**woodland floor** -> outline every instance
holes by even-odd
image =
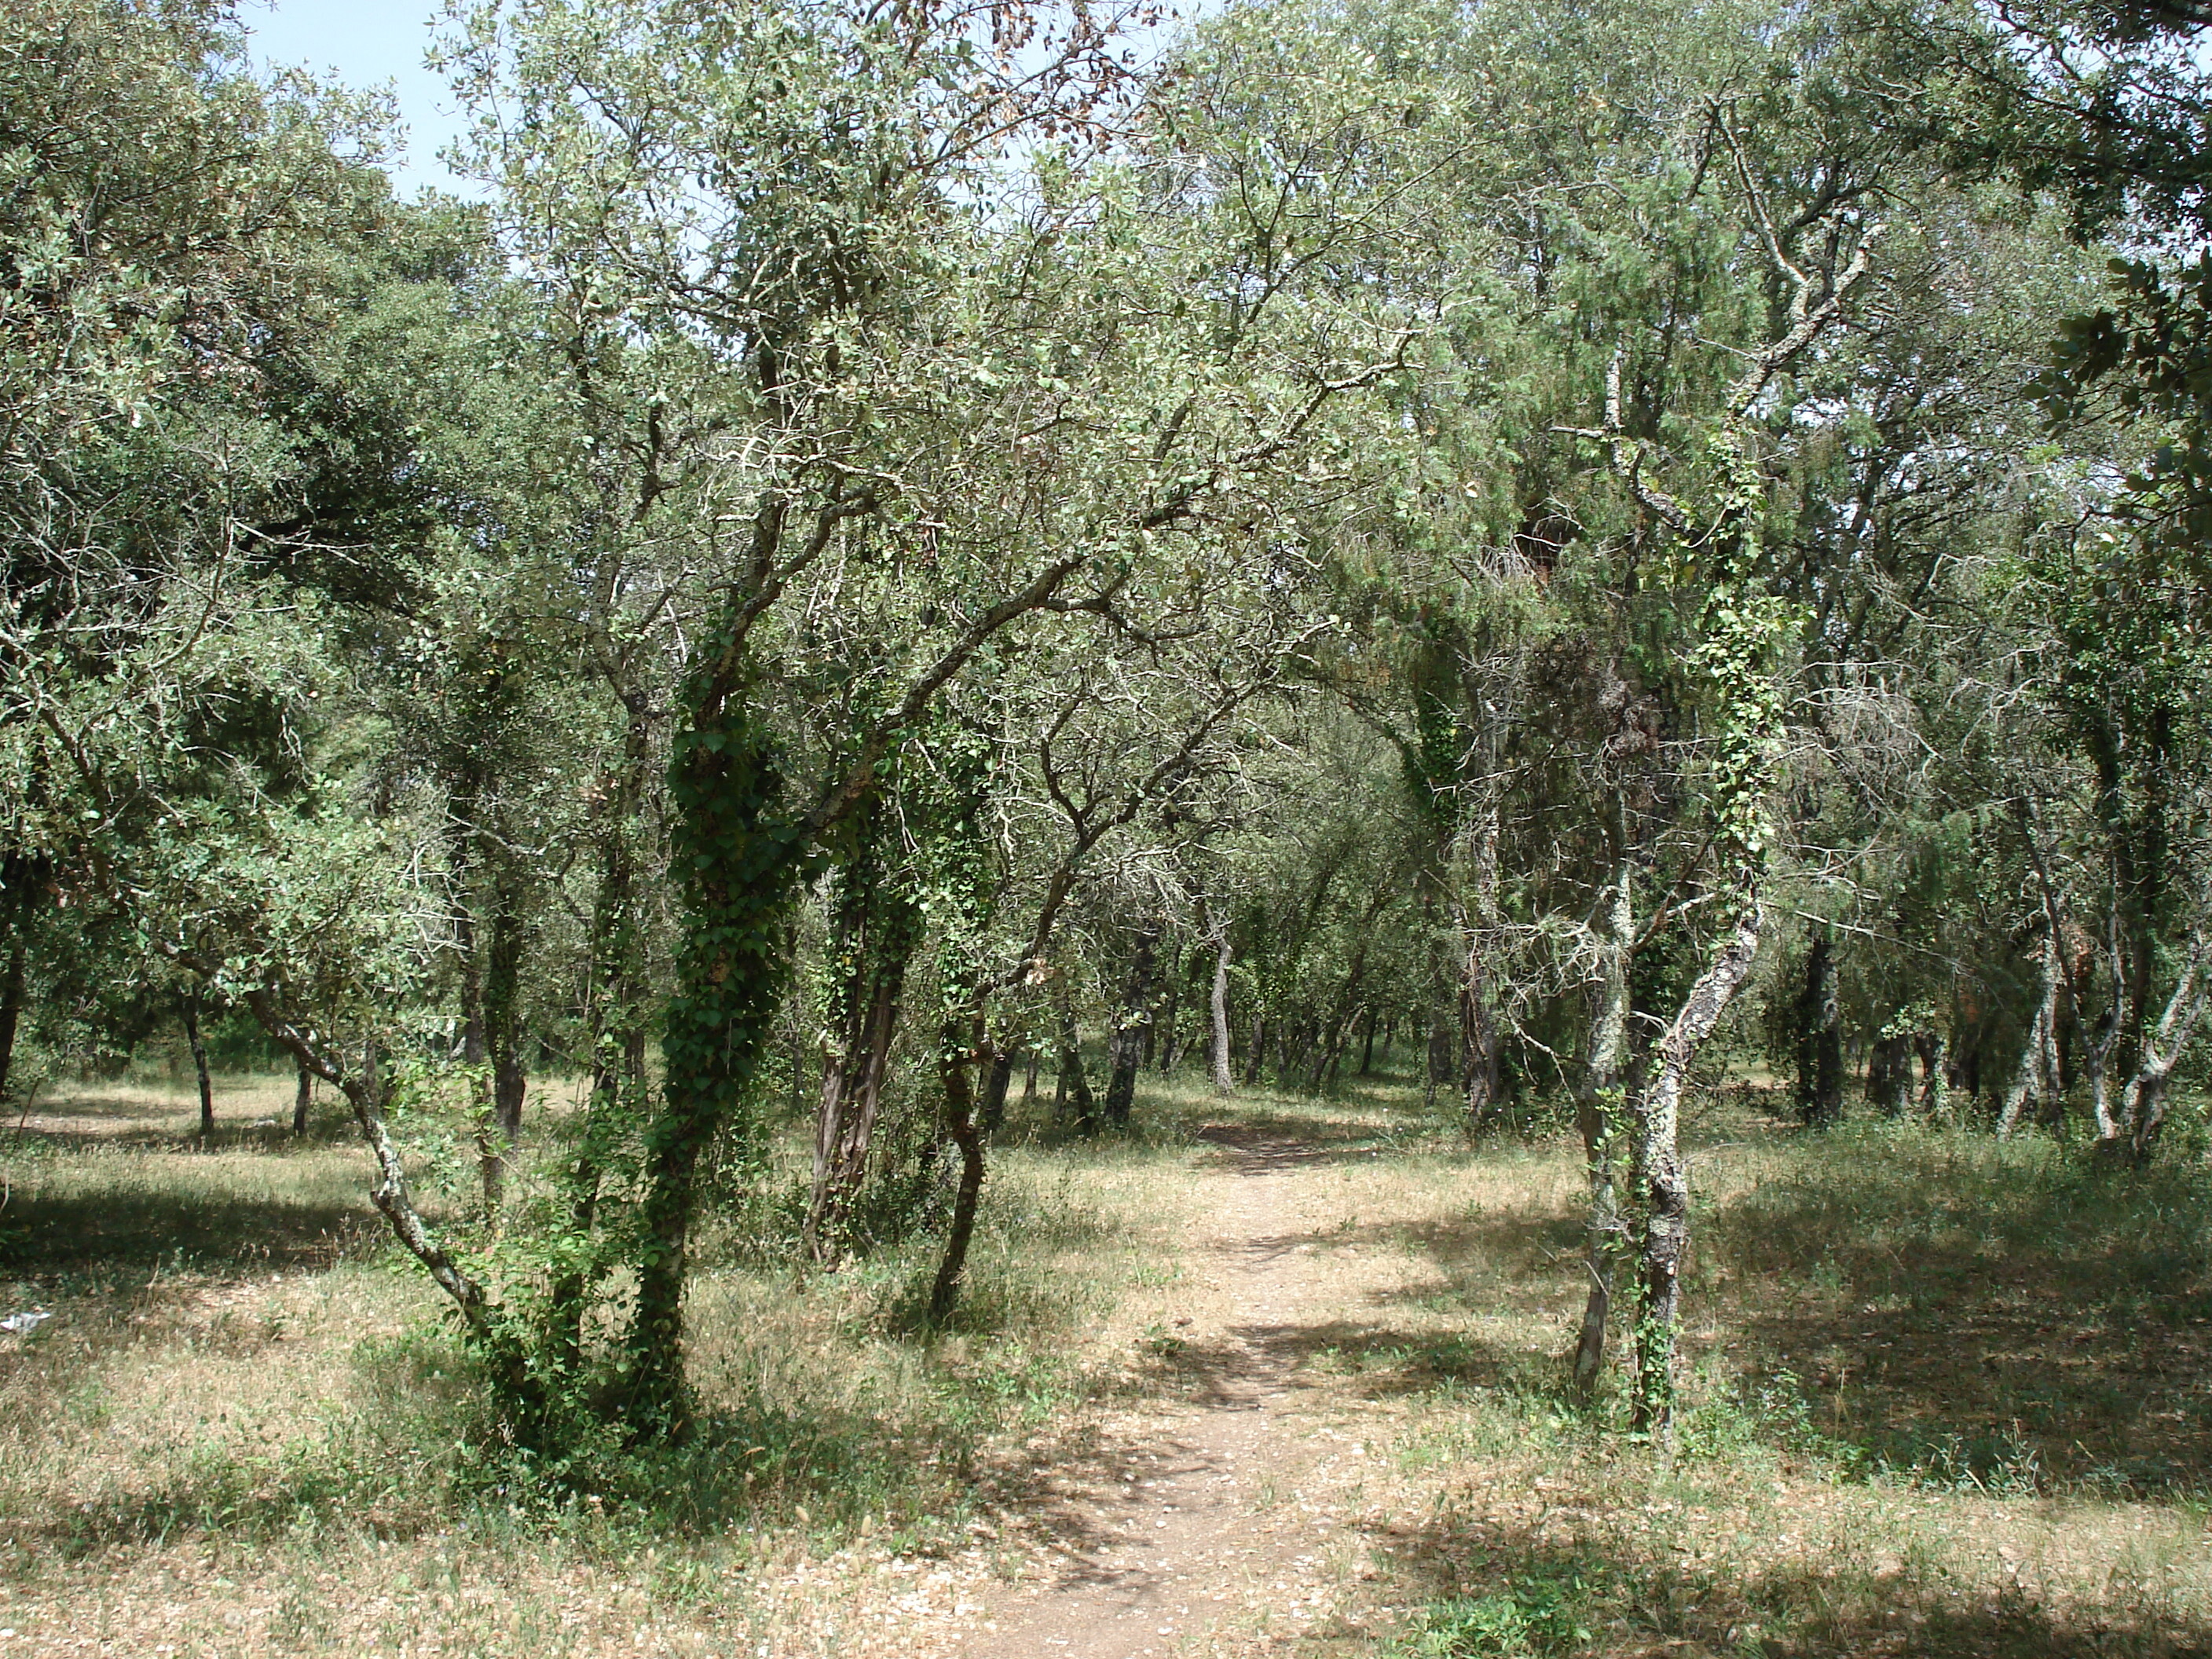
[[[1808,1137],[1765,1114],[1750,1090],[1708,1101],[1692,1127],[1698,1205],[1680,1445],[1664,1464],[1622,1431],[1616,1400],[1581,1407],[1559,1384],[1581,1295],[1574,1148],[1535,1127],[1470,1150],[1403,1085],[1364,1082],[1326,1102],[1258,1093],[1223,1103],[1181,1082],[1140,1100],[1139,1136],[1086,1145],[1031,1124],[1000,1155],[963,1329],[925,1340],[911,1313],[930,1265],[926,1242],[887,1249],[834,1281],[805,1281],[730,1243],[695,1287],[695,1377],[719,1427],[668,1498],[609,1493],[546,1510],[472,1462],[462,1368],[421,1285],[380,1243],[341,1125],[292,1144],[284,1085],[239,1079],[225,1086],[223,1134],[201,1147],[179,1091],[89,1089],[33,1115],[5,1152],[0,1274],[9,1306],[52,1313],[36,1332],[0,1338],[0,1654],[730,1655],[760,1659],[1046,1659],[1861,1654],[2212,1656],[2212,1237],[2203,1149],[2184,1140],[2149,1179],[2092,1169],[2053,1144],[1885,1125]]]

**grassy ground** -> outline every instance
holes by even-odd
[[[1584,1409],[1559,1386],[1583,1301],[1574,1163],[1561,1144],[1426,1152],[1364,1172],[1331,1238],[1348,1257],[1386,1240],[1428,1265],[1429,1277],[1316,1356],[1393,1423],[1394,1486],[1369,1514],[1388,1569],[1380,1607],[1409,1614],[1401,1651],[1453,1656],[1670,1653],[2053,1655],[2212,1653],[2212,1553],[2206,1527],[2212,1384],[2203,1347],[2212,1298],[2212,1185],[2190,1153],[2144,1176],[2090,1167],[2045,1142],[1999,1147],[1981,1134],[1885,1125],[1807,1136],[1747,1109],[1708,1115],[1695,1164],[1700,1204],[1687,1304],[1686,1406],[1675,1456],[1663,1463],[1628,1434],[1617,1395]]]
[[[1546,1138],[1467,1148],[1403,1086],[1360,1084],[1325,1103],[1260,1094],[1227,1110],[1181,1084],[1141,1101],[1142,1136],[1085,1146],[1024,1131],[999,1156],[962,1329],[924,1340],[910,1315],[932,1262],[926,1242],[811,1281],[724,1248],[695,1286],[695,1376],[708,1409],[745,1431],[649,1516],[586,1499],[552,1511],[476,1474],[459,1364],[431,1295],[372,1225],[360,1155],[338,1129],[291,1141],[289,1080],[228,1079],[217,1103],[226,1132],[204,1147],[182,1090],[91,1089],[55,1099],[0,1152],[0,1311],[49,1310],[36,1332],[0,1338],[0,1652],[905,1655],[949,1646],[959,1617],[1042,1547],[1027,1502],[1057,1465],[1080,1455],[1095,1413],[1176,1385],[1172,1321],[1184,1266],[1164,1243],[1192,1188],[1197,1124],[1302,1144],[1312,1209],[1298,1246],[1343,1281],[1358,1316],[1285,1334],[1305,1375],[1376,1450],[1355,1504],[1370,1560],[1310,1650],[1334,1654],[2212,1654],[2205,1476],[2212,1433],[2212,1195],[2200,1157],[2183,1147],[2146,1176],[2094,1168],[2051,1146],[1905,1126],[1801,1135],[1734,1097],[1699,1121],[1684,1431],[1668,1463],[1624,1434],[1612,1398],[1584,1409],[1558,1386],[1582,1292],[1572,1148]]]

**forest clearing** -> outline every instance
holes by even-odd
[[[289,1089],[226,1079],[222,1139],[198,1146],[188,1094],[117,1089],[33,1115],[9,1209],[14,1297],[53,1315],[10,1346],[4,1397],[7,1651],[31,1653],[930,1656],[1748,1654],[2187,1655],[2212,1644],[2212,1551],[2202,1474],[2211,1425],[2202,1164],[2100,1207],[2083,1203],[2085,1173],[2040,1149],[1922,1125],[1804,1132],[1759,1094],[1717,1097],[1686,1137],[1710,1218],[1698,1256],[1684,1424],[1671,1462],[1625,1439],[1618,1394],[1579,1401],[1567,1369],[1582,1310],[1579,1150],[1569,1138],[1506,1136],[1473,1151],[1404,1079],[1376,1077],[1330,1100],[1260,1094],[1224,1106],[1184,1082],[1145,1091],[1135,1138],[1084,1145],[1050,1132],[1008,1156],[963,1325],[933,1336],[913,1320],[933,1263],[911,1249],[813,1281],[721,1246],[702,1265],[698,1366],[707,1431],[694,1480],[638,1508],[617,1493],[513,1502],[484,1484],[443,1411],[468,1360],[358,1194],[358,1153],[325,1122],[306,1148],[272,1131]],[[2185,1236],[2146,1232],[2143,1222],[2180,1208],[2196,1218]]]

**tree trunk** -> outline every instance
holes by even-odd
[[[1247,1086],[1257,1085],[1264,1073],[1266,1041],[1267,1035],[1267,1025],[1263,1013],[1255,1012],[1243,1080]]]
[[[853,1206],[863,1187],[899,1015],[903,963],[867,975],[866,997],[857,1020],[846,1026],[839,1049],[830,1054],[825,1064],[815,1149],[813,1188],[804,1236],[806,1254],[822,1266],[835,1267],[849,1242],[844,1236]]]
[[[520,1003],[521,962],[526,941],[514,872],[502,869],[495,888],[495,904],[487,957],[483,1000],[484,1033],[489,1067],[489,1157],[483,1169],[487,1209],[495,1216],[503,1200],[510,1156],[519,1139],[528,1083]]]
[[[467,1076],[483,1206],[487,1217],[496,1217],[502,1194],[503,1164],[495,1138],[485,1029],[482,968],[477,945],[475,916],[465,898],[457,907],[453,922],[456,950],[460,966],[461,1061]]]
[[[204,1139],[212,1138],[216,1129],[210,1074],[198,1019],[199,1007],[198,999],[195,996],[185,999],[182,1007],[182,1020],[195,1066],[200,1107],[199,1134]]]
[[[1424,1098],[1432,1098],[1437,1090],[1456,1082],[1458,1071],[1453,1050],[1457,1032],[1456,1017],[1440,1009],[1432,1009],[1427,1021],[1426,1065],[1427,1086]]]
[[[940,1077],[944,1091],[946,1124],[961,1154],[962,1167],[944,1254],[932,1291],[928,1316],[933,1325],[941,1325],[953,1311],[970,1243],[986,1170],[984,1138],[979,1129],[969,1078],[970,1056],[960,1046],[972,1036],[949,1025],[940,1044]]]
[[[1498,1027],[1489,1004],[1486,969],[1479,957],[1479,946],[1470,951],[1461,999],[1461,1021],[1465,1064],[1463,1079],[1466,1121],[1469,1135],[1479,1132],[1499,1097],[1500,1052]]]
[[[1164,985],[1164,1000],[1157,1019],[1147,1021],[1145,1027],[1145,1047],[1141,1062],[1150,1066],[1157,1059],[1162,1075],[1172,1073],[1185,965],[1179,945],[1170,949]]]
[[[2201,934],[2192,939],[2189,962],[2161,1015],[2154,1032],[2142,1043],[2136,1069],[2124,1094],[2119,1121],[2124,1133],[2127,1158],[2138,1164],[2148,1162],[2165,1120],[2172,1077],[2204,1012],[2209,989],[2202,973],[2208,945]]]
[[[1948,1116],[1949,1067],[1948,1044],[1944,1033],[1929,1028],[1914,1036],[1913,1048],[1921,1063],[1923,1078],[1920,1093],[1920,1109],[1923,1115],[1934,1118]]]
[[[1808,1126],[1832,1124],[1842,1117],[1844,1091],[1841,1017],[1830,928],[1824,921],[1812,925],[1803,986],[1798,1006],[1798,1021],[1796,1103],[1801,1121]]]
[[[629,1392],[623,1410],[632,1435],[641,1439],[681,1437],[690,1423],[683,1355],[684,1302],[700,1162],[709,1144],[741,1113],[759,1066],[790,967],[790,937],[784,919],[796,892],[803,839],[793,825],[772,815],[781,793],[774,737],[747,708],[750,693],[742,665],[696,695],[671,763],[671,792],[675,810],[673,864],[685,882],[685,912],[675,952],[674,985],[660,1020],[665,1069],[661,1106],[643,1121],[636,1207],[635,1291],[626,1343]]]
[[[1585,1265],[1590,1283],[1575,1354],[1572,1380],[1578,1392],[1588,1397],[1602,1373],[1614,1270],[1624,1233],[1620,1201],[1620,1149],[1626,1126],[1621,1090],[1621,1064],[1626,1041],[1630,1006],[1629,957],[1634,928],[1632,866],[1625,844],[1616,851],[1616,867],[1610,884],[1606,930],[1600,949],[1598,983],[1583,1089],[1577,1101],[1577,1122],[1584,1149],[1589,1203],[1585,1223]]]
[[[296,1138],[307,1134],[313,1096],[313,1078],[305,1066],[298,1067],[297,1082],[292,1122],[292,1133]]]
[[[10,854],[0,861],[0,901],[7,903],[11,913],[8,959],[3,980],[0,980],[0,1100],[5,1100],[26,992],[27,938],[38,901],[33,860],[20,854]]]
[[[647,988],[634,834],[643,801],[650,736],[645,698],[633,691],[620,695],[627,716],[622,762],[605,778],[594,817],[599,867],[589,942],[590,1079],[574,1156],[566,1172],[568,1221],[578,1248],[553,1280],[549,1297],[550,1345],[560,1364],[573,1375],[582,1363],[586,1301],[607,1264],[594,1237],[604,1173],[614,1143],[647,1109],[646,1075]]]
[[[1235,1094],[1236,1082],[1231,1063],[1229,994],[1231,948],[1225,930],[1215,939],[1216,953],[1210,1000],[1211,1024],[1210,1059],[1213,1086],[1217,1095],[1226,1097]]]
[[[1869,1103],[1891,1118],[1903,1115],[1911,1091],[1911,1069],[1913,1045],[1911,1035],[1885,1031],[1876,1033],[1869,1046],[1866,1091]]]
[[[2059,1061],[2057,1035],[2063,985],[2063,958],[2059,941],[2046,932],[2039,957],[2040,990],[2037,1009],[2024,1043],[2016,1076],[1998,1114],[1997,1132],[2000,1138],[2008,1137],[2015,1129],[2023,1107],[2033,1098],[2040,1114],[2048,1111],[2059,1097]]]
[[[981,1110],[981,1130],[986,1134],[994,1133],[1003,1126],[1014,1060],[1013,1050],[1004,1047],[994,1047],[986,1073]],[[1034,1067],[1033,1063],[1029,1079],[1029,1095],[1034,1096]]]
[[[1138,932],[1130,973],[1109,1041],[1109,1077],[1104,1103],[1107,1119],[1117,1127],[1127,1126],[1132,1115],[1137,1074],[1141,1066],[1150,1018],[1157,946],[1161,927],[1158,918],[1147,918]]]
[[[1072,1103],[1075,1123],[1079,1132],[1086,1135],[1094,1133],[1098,1127],[1097,1105],[1082,1064],[1079,1032],[1070,1002],[1064,989],[1058,1001],[1059,1034],[1060,1093],[1057,1103],[1064,1107]]]
[[[807,1255],[824,1267],[835,1267],[850,1241],[844,1236],[863,1186],[898,1021],[906,969],[916,938],[918,914],[900,874],[882,853],[890,831],[881,807],[870,808],[860,850],[842,873],[833,959],[841,965],[841,978],[833,1000],[832,1047],[826,1058],[815,1149],[812,1191],[802,1241]]]
[[[1376,1007],[1370,1003],[1366,1012],[1361,1060],[1358,1074],[1362,1077],[1373,1075],[1378,1015]]]
[[[358,1075],[348,1075],[335,1051],[325,1049],[276,1003],[273,992],[264,987],[243,991],[241,999],[266,1033],[294,1056],[296,1062],[339,1089],[347,1100],[377,1168],[379,1179],[369,1195],[398,1240],[452,1299],[471,1328],[482,1329],[488,1302],[483,1287],[467,1275],[443,1249],[413,1204],[406,1184],[404,1164],[385,1121],[378,1052],[374,1039],[364,1044],[363,1064]],[[204,975],[213,973],[216,963],[176,958]]]
[[[26,945],[20,922],[10,944],[4,981],[0,981],[0,1101],[7,1098],[7,1091],[23,1002],[26,975]]]
[[[1764,917],[1754,891],[1734,928],[1722,941],[1656,1047],[1650,1080],[1633,1103],[1634,1174],[1643,1212],[1634,1425],[1663,1443],[1670,1435],[1674,1397],[1674,1353],[1680,1268],[1688,1237],[1689,1178],[1678,1139],[1680,1097],[1696,1055],[1748,973],[1757,951]]]

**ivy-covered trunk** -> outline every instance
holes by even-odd
[[[864,811],[856,851],[839,873],[831,960],[830,1033],[817,1119],[811,1195],[803,1241],[807,1255],[825,1267],[835,1267],[846,1248],[851,1212],[865,1183],[874,1128],[888,1076],[909,957],[919,938],[921,916],[899,860],[888,856],[895,823],[880,797]]]
[[[688,721],[676,735],[671,764],[674,865],[685,901],[662,1038],[665,1073],[661,1103],[642,1127],[635,1304],[628,1337],[627,1415],[634,1436],[678,1435],[689,1424],[683,1358],[683,1302],[702,1158],[714,1139],[738,1120],[763,1056],[789,969],[790,945],[785,918],[795,895],[805,831],[781,812],[781,776],[775,742],[750,703],[750,665],[732,655],[692,693]]]
[[[581,1364],[586,1300],[609,1261],[594,1230],[610,1161],[635,1121],[647,1113],[647,984],[645,928],[639,891],[637,836],[651,747],[646,697],[634,687],[617,691],[627,715],[622,757],[602,780],[592,828],[599,867],[590,934],[588,1009],[592,1044],[589,1087],[565,1176],[570,1247],[556,1265],[550,1293],[550,1348],[556,1367],[573,1376]]]

